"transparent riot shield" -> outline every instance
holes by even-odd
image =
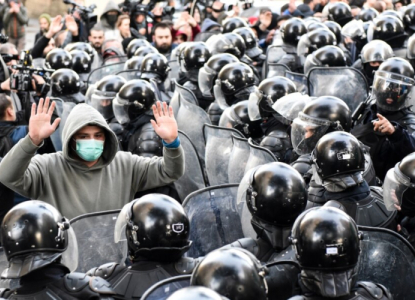
[[[182,99],[179,95],[177,99],[178,108],[173,107],[173,110],[177,109],[175,116],[179,129],[183,131],[190,139],[193,143],[196,148],[198,154],[200,158],[204,161],[205,155],[205,143],[203,137],[203,128],[204,124],[211,124],[208,114],[200,107]]]
[[[104,60],[104,65],[107,66],[115,64],[124,63],[128,60],[128,57],[124,55],[121,55],[117,56],[112,56]]]
[[[271,77],[269,74],[270,71],[275,71],[272,67],[278,64],[278,63],[281,59],[286,53],[281,45],[275,45],[268,47],[266,55],[266,67],[265,78],[267,78]]]
[[[185,154],[185,174],[173,183],[178,193],[180,198],[183,202],[186,197],[193,192],[206,187],[206,185],[202,163],[197,153],[197,151],[194,145],[188,136],[183,132],[179,130],[179,136],[181,145]]]
[[[203,256],[212,251],[244,237],[241,222],[236,204],[236,200],[238,184],[227,184],[211,187],[197,191],[189,195],[184,201],[183,206],[190,221],[190,238],[192,245],[186,255],[195,258]]]
[[[267,78],[270,78],[276,76],[281,76],[285,77],[287,71],[290,71],[289,67],[283,64],[278,64],[272,64],[268,65],[268,69]]]
[[[193,92],[187,88],[186,88],[182,86],[176,82],[176,89],[181,99],[195,105],[199,106],[199,104],[197,99]]]
[[[175,59],[169,61],[169,65],[171,69],[165,82],[165,84],[166,90],[175,91],[176,83],[175,85],[175,80],[179,78],[180,68],[179,61]]]
[[[120,210],[113,210],[111,211],[107,211],[87,214],[76,217],[70,221],[71,226],[75,232],[77,240],[79,256],[78,263],[78,267],[76,271],[81,272],[86,272],[92,268],[96,267],[109,262],[116,262],[122,264],[125,262],[127,256],[128,248],[126,240],[115,243],[114,240],[114,228]]]
[[[159,89],[157,83],[155,79],[150,79],[150,83],[154,90],[156,98],[156,100],[162,102],[166,102],[163,98]]]
[[[0,276],[9,266],[9,264],[6,256],[4,252],[4,248],[2,247],[0,247]]]
[[[124,70],[124,62],[119,62],[121,63],[117,63],[109,65],[105,65],[99,68],[94,70],[90,73],[87,81],[87,85],[94,84],[100,80],[104,77],[108,75],[114,75]]]
[[[51,135],[51,140],[56,151],[62,151],[62,133],[67,119],[69,115],[72,110],[76,105],[76,103],[70,102],[64,102],[62,99],[58,98],[51,98],[51,100],[55,101],[56,104],[55,108],[56,112],[61,119],[59,126],[55,132]]]
[[[321,96],[334,96],[343,100],[349,107],[352,112],[356,109],[359,104],[367,99],[369,95],[369,87],[366,79],[362,73],[357,69],[346,67],[321,67],[311,69],[308,76],[309,95],[318,97]]]
[[[300,267],[298,263],[295,259],[291,261],[288,257],[286,260],[282,260],[265,264],[268,270],[268,274],[265,278],[268,286],[268,298],[275,300],[282,300],[289,299],[294,296],[298,294],[298,277],[301,271]]]
[[[136,79],[140,79],[141,77],[141,70],[135,69],[133,70],[123,70],[116,73],[116,75],[119,75],[128,81],[131,80]]]
[[[287,78],[293,81],[296,86],[298,92],[299,92],[302,94],[307,94],[309,93],[307,77],[303,74],[297,73],[290,71],[286,71],[285,76]]]
[[[415,275],[415,251],[408,241],[398,234],[392,231],[385,229],[359,226],[359,231],[363,232],[363,239],[361,243],[362,250],[359,261],[359,268],[358,281],[371,281],[375,283],[379,283],[387,287],[392,294],[394,299],[405,300],[415,299],[415,290],[413,286]]]
[[[245,137],[237,130],[232,128],[228,128],[205,124],[203,128],[203,135],[206,146],[205,157],[206,172],[208,177],[209,183],[212,186],[223,184],[230,183],[228,173],[229,162],[233,146],[232,135],[242,138]]]
[[[165,300],[175,292],[183,288],[190,286],[191,275],[181,275],[183,276],[178,276],[166,279],[157,283],[151,287],[145,292],[141,298],[141,300]]]
[[[232,134],[232,139],[233,145],[231,153],[229,160],[228,171],[228,178],[230,183],[240,183],[243,177],[245,171],[246,165],[250,155],[250,148],[248,142],[248,140]]]
[[[278,160],[277,159],[271,151],[263,147],[254,144],[254,143],[251,138],[248,141],[249,146],[250,150],[250,154],[247,162],[244,174],[245,174],[250,170],[258,166],[273,162],[277,162]]]

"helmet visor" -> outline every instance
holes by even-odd
[[[259,89],[255,87],[255,92],[251,93],[249,97],[248,107],[248,111],[249,117],[251,121],[256,121],[261,119],[261,116],[259,108],[259,104],[261,100],[263,97],[263,95]]]
[[[415,81],[411,78],[397,74],[381,71],[377,71],[375,74],[372,92],[376,100],[377,105],[382,109],[388,111],[398,111],[405,107],[406,99]]]
[[[78,266],[78,259],[79,255],[78,246],[76,235],[72,227],[70,225],[69,229],[66,229],[68,238],[68,247],[62,255],[62,264],[69,268],[70,271],[72,272],[76,270]]]
[[[126,124],[130,122],[130,119],[128,113],[128,108],[129,104],[127,103],[123,103],[125,102],[117,97],[113,100],[112,104],[114,115],[118,122],[122,125]]]
[[[229,107],[228,102],[227,104],[225,96],[222,91],[221,86],[220,80],[216,80],[216,83],[214,87],[214,95],[216,103],[217,103],[222,110],[224,110]]]
[[[281,98],[273,104],[272,108],[281,116],[276,118],[281,122],[288,125],[296,118],[297,118],[299,114],[305,106],[311,99],[308,95],[304,95],[300,93],[296,92],[297,93],[292,93],[285,96]]]
[[[315,147],[319,139],[324,135],[331,124],[331,122],[324,120],[309,117],[301,112],[297,118],[293,122],[291,130],[291,138],[293,147],[295,152],[299,155],[310,154]]]
[[[116,93],[105,93],[108,95],[103,96],[102,94],[101,96],[94,93],[91,98],[91,106],[98,110],[103,116],[106,120],[108,120],[114,117],[114,114],[112,106],[112,101],[114,97],[115,99]]]
[[[307,34],[306,34],[302,36],[301,37],[298,43],[297,48],[297,54],[298,56],[305,55],[309,54],[309,49],[310,45],[311,45]]]
[[[198,79],[198,84],[203,96],[209,98],[213,97],[212,93],[215,77],[218,75],[212,70],[210,70],[206,65],[199,70]]]
[[[398,163],[395,167],[390,169],[387,173],[383,186],[383,196],[385,205],[388,211],[393,211],[398,209],[402,205],[402,201],[404,192],[408,189],[411,184],[409,178],[407,177],[399,170]]]
[[[127,239],[126,234],[126,227],[128,222],[130,221],[132,213],[132,206],[134,205],[135,201],[131,201],[124,206],[118,216],[116,222],[114,229],[114,243],[118,243]]]

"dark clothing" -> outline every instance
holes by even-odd
[[[44,32],[43,31],[39,31],[37,34],[36,32],[34,45],[36,45],[36,43],[44,34]]]
[[[374,104],[367,107],[362,116],[357,122],[351,133],[357,137],[362,143],[370,147],[370,154],[372,158],[377,177],[383,180],[388,170],[394,167],[396,163],[400,161],[407,155],[415,151],[415,138],[413,134],[415,130],[415,114],[408,108],[395,112],[379,112],[393,124],[396,129],[393,134],[387,136],[373,130],[373,125],[372,121],[378,119],[377,114],[378,110],[376,105]]]
[[[33,59],[38,58],[44,57],[43,52],[44,50],[47,46],[50,40],[43,35],[36,41],[34,46],[31,50],[31,54]]]
[[[172,44],[169,50],[167,50],[169,51],[165,53],[159,52],[162,54],[165,56],[166,56],[167,59],[170,60],[170,56],[172,52],[178,45],[179,44],[172,43]],[[151,43],[152,46],[157,48],[154,42]],[[156,49],[159,50],[160,52],[160,49]]]

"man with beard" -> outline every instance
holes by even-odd
[[[169,59],[171,53],[173,49],[177,48],[177,44],[172,43],[172,36],[170,27],[165,23],[161,22],[154,25],[152,35],[153,33],[153,42],[152,44],[160,53],[164,55]]]
[[[51,16],[48,14],[43,14],[39,17],[38,21],[39,20],[40,31],[36,34],[35,38],[35,42],[36,44],[37,40],[48,32],[51,22]]]
[[[99,55],[101,62],[102,60],[102,47],[104,40],[104,32],[103,28],[97,25],[96,25],[90,30],[90,34],[88,38],[89,42]]]

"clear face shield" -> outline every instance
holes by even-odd
[[[372,93],[376,99],[377,106],[386,111],[398,111],[404,108],[406,104],[407,97],[410,93],[415,81],[414,79],[404,76],[392,73],[381,71],[376,71],[373,83],[372,89]]]
[[[298,117],[294,120],[291,129],[291,139],[294,150],[298,155],[310,154],[314,149],[319,139],[326,133],[328,128],[334,124],[333,122],[321,119],[311,117],[301,112],[300,112]]]
[[[116,97],[116,93],[114,92],[103,92],[96,90],[93,94],[91,98],[91,106],[98,110],[103,116],[106,120],[108,120],[114,117],[113,107],[112,103],[114,98]]]
[[[281,98],[272,105],[273,110],[279,115],[275,116],[277,120],[284,124],[289,125],[293,122],[295,118],[297,118],[299,114],[311,99],[308,95],[304,95],[298,92],[292,93]]]
[[[214,88],[214,95],[216,103],[217,103],[222,110],[224,110],[229,107],[229,106],[226,100],[225,96],[222,91],[221,87],[221,83],[219,79],[217,79]]]
[[[128,240],[127,239],[126,234],[126,230],[127,224],[131,222],[130,221],[132,216],[132,207],[135,203],[137,201],[131,201],[124,206],[121,211],[117,218],[114,230],[114,242],[117,243]]]
[[[212,98],[213,96],[212,92],[214,84],[215,77],[217,76],[217,73],[206,65],[199,70],[198,79],[198,84],[203,96],[207,98]]]
[[[310,53],[308,52],[310,51],[309,48],[311,45],[308,35],[309,34],[304,34],[306,35],[301,36],[297,46],[297,55],[300,56],[305,56]]]
[[[78,266],[78,259],[79,255],[78,246],[76,235],[73,229],[70,225],[69,221],[65,217],[65,221],[61,223],[58,223],[59,228],[59,232],[61,232],[61,236],[64,237],[66,232],[67,234],[68,242],[68,246],[66,250],[63,252],[62,257],[62,264],[63,264],[72,272],[76,270]],[[67,225],[69,225],[69,228],[67,228]]]
[[[112,106],[114,115],[118,122],[122,125],[128,124],[130,122],[130,118],[128,114],[128,109],[129,105],[130,105],[128,101],[115,97],[113,101],[112,102]]]
[[[256,86],[254,92],[250,94],[249,98],[248,107],[248,112],[250,120],[253,121],[261,120],[261,116],[259,108],[259,105],[261,100],[264,96],[261,92]]]
[[[410,178],[405,175],[400,171],[399,167],[399,163],[397,163],[394,168],[390,169],[387,173],[383,186],[383,196],[386,208],[389,211],[399,210],[402,205],[403,195],[405,191],[409,188],[415,188],[415,184],[411,183]]]

